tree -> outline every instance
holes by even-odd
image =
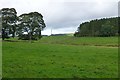
[[[28,14],[23,14],[19,16],[19,18],[17,32],[19,36],[19,39],[23,39],[27,40],[36,39],[36,40],[41,38],[41,30],[43,30],[46,26],[44,22],[43,17],[40,13],[36,12],[32,12]]]
[[[101,36],[106,36],[106,37],[110,36],[114,36],[115,35],[115,31],[114,26],[112,26],[110,25],[110,21],[107,21],[106,23],[102,25],[101,30],[100,29]]]
[[[16,27],[15,29],[16,26],[17,18],[17,13],[15,9],[13,8],[3,8],[2,10],[1,8],[2,18],[2,37],[3,41],[4,39],[9,37],[10,34],[12,34],[12,37],[16,37],[15,36]]]

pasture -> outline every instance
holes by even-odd
[[[2,45],[2,49],[3,53],[2,52],[3,68],[3,72],[2,74],[4,78],[117,78],[118,76],[118,38],[116,37],[80,37],[78,38],[70,36],[50,36],[48,37],[43,37],[41,40],[37,41],[32,41],[32,43],[31,43],[28,41],[21,41],[23,40],[18,41],[17,38],[13,39],[12,38],[6,41],[3,41]]]

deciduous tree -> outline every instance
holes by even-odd
[[[19,36],[19,39],[24,39],[28,40],[35,39],[40,39],[41,37],[41,30],[43,30],[46,26],[44,22],[43,17],[40,13],[36,12],[32,12],[28,14],[23,14],[19,16],[18,27],[18,32],[17,32]]]
[[[1,8],[2,18],[2,37],[3,41],[4,39],[9,37],[10,34],[12,34],[12,37],[15,37],[16,26],[17,18],[17,13],[15,9],[13,8],[3,8],[2,10]]]

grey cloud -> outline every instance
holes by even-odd
[[[59,6],[55,6],[55,9],[57,9],[56,13],[55,11],[53,15],[51,13],[50,15],[51,17],[48,17],[47,21],[46,19],[47,26],[51,28],[51,27],[56,29],[57,28],[63,28],[67,27],[68,28],[70,26],[77,27],[80,23],[84,21],[98,18],[103,17],[117,16],[117,3],[102,3],[98,4],[100,3],[90,2],[64,2],[66,3],[62,3],[61,7],[59,3]],[[51,10],[50,8],[49,12]],[[47,15],[49,16],[49,14]]]

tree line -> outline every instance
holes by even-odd
[[[19,39],[26,40],[36,40],[41,38],[42,37],[41,34],[41,30],[43,30],[46,26],[44,22],[42,14],[41,14],[37,12],[32,12],[24,14],[22,14],[19,16],[17,16],[17,12],[16,12],[15,8],[4,8],[0,10],[1,15],[0,18],[2,19],[1,23],[2,21],[1,25],[2,23],[2,39],[13,37],[13,39],[16,35],[17,37],[18,35]]]
[[[76,37],[92,36],[98,36],[102,37],[117,36],[118,34],[118,28],[119,30],[118,25],[118,17],[114,17],[112,18],[108,18],[98,19],[92,20],[88,22],[85,22],[81,24],[80,25],[74,35]]]

